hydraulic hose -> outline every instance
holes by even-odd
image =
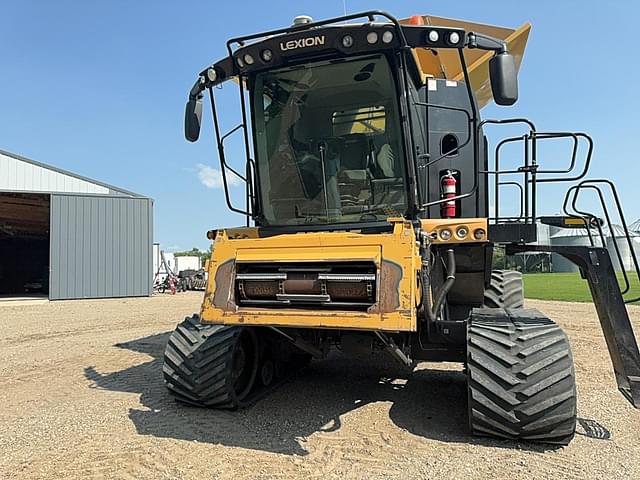
[[[428,288],[430,284],[427,274],[423,266],[422,281],[423,290],[422,294],[425,312],[429,321],[434,322],[438,321],[438,313],[440,310],[446,296],[451,289],[455,282],[456,267],[454,250],[450,248],[447,251],[447,259],[446,278],[444,283],[435,296],[435,301],[432,308]]]

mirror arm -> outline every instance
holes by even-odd
[[[189,93],[189,100],[201,100],[203,97],[203,92],[206,86],[205,78],[201,75],[196,81],[191,89]]]
[[[477,48],[482,50],[493,51],[497,54],[509,53],[505,42],[490,36],[474,32],[469,32],[467,39],[467,47],[471,49]]]

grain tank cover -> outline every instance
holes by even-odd
[[[519,70],[531,27],[530,23],[526,23],[516,29],[512,29],[448,18],[427,15],[423,16],[416,16],[399,21],[404,24],[418,24],[462,28],[469,32],[476,32],[491,36],[505,41],[511,54],[515,57],[516,67]],[[441,49],[415,48],[415,54],[417,63],[423,74],[427,76],[457,81],[464,80],[457,49]],[[489,76],[489,61],[494,54],[485,50],[465,48],[464,54],[468,69],[472,88],[475,93],[479,106],[482,108],[492,100],[492,95]]]

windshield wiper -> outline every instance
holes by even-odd
[[[327,219],[329,219],[329,208],[327,187],[326,176],[325,158],[326,154],[327,146],[325,142],[319,142],[318,147],[321,161],[322,175],[322,187],[324,195],[325,209]]]

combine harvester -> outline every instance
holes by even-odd
[[[298,16],[291,27],[231,39],[227,43],[228,56],[201,71],[188,99],[185,122],[186,138],[193,142],[199,138],[204,93],[209,95],[228,208],[246,216],[248,226],[207,232],[214,248],[208,268],[208,283],[200,314],[186,319],[171,336],[165,351],[164,375],[169,391],[182,403],[217,408],[237,408],[251,403],[291,371],[337,347],[344,352],[385,352],[409,368],[417,361],[452,361],[466,364],[469,424],[472,433],[566,445],[574,435],[576,423],[575,373],[569,343],[559,325],[536,310],[523,308],[522,278],[518,272],[491,271],[493,248],[504,245],[508,253],[539,251],[558,253],[576,263],[589,283],[620,390],[636,407],[640,406],[640,354],[608,250],[594,246],[556,246],[536,244],[538,222],[569,228],[588,226],[598,232],[605,221],[579,208],[580,194],[588,188],[601,196],[606,222],[611,223],[603,191],[611,189],[621,219],[623,214],[612,182],[587,179],[593,141],[585,133],[539,132],[528,119],[481,120],[478,110],[493,99],[498,105],[512,105],[518,98],[517,76],[530,28],[529,24],[513,30],[426,15],[400,21],[385,12],[371,11],[317,22]],[[243,122],[226,134],[221,131],[214,95],[215,87],[229,80],[237,81]],[[569,182],[564,217],[540,217],[535,206],[542,184]],[[536,144],[561,138],[575,145],[567,167],[538,164]],[[225,157],[224,141],[233,133],[243,135],[246,157],[245,169],[232,169]],[[483,128],[520,124],[526,133],[500,141],[490,152]],[[499,162],[504,146],[523,143],[524,158],[519,168],[507,169]],[[520,215],[500,215],[504,186],[520,191]],[[232,174],[247,184],[243,205],[234,204],[226,182]],[[579,145],[585,145],[585,159],[578,158]]]

